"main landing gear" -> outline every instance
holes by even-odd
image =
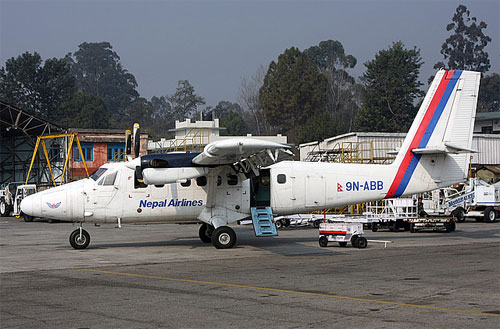
[[[221,226],[216,229],[211,225],[204,223],[200,226],[199,233],[199,237],[204,243],[208,243],[212,242],[214,246],[218,249],[227,249],[232,248],[235,244],[237,239],[236,234],[233,229],[227,226]]]
[[[70,234],[69,241],[71,245],[74,249],[84,249],[89,245],[90,241],[90,236],[88,232],[86,231],[80,226],[81,227],[75,230]]]

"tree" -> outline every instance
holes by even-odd
[[[477,112],[489,112],[500,111],[500,76],[498,73],[494,73],[488,76],[484,76],[481,80],[477,108]]]
[[[58,110],[58,122],[62,127],[83,128],[109,128],[109,120],[104,102],[101,98],[90,94],[79,92],[70,99],[63,102]]]
[[[119,54],[112,50],[112,45],[108,42],[90,43],[85,42],[79,45],[79,50],[72,54],[70,53],[65,56],[71,62],[71,71],[76,79],[79,91],[91,94],[102,98],[113,117],[116,121],[120,122],[125,108],[139,97],[139,93],[136,91],[137,83],[134,76],[121,66]]]
[[[178,120],[183,121],[184,119],[192,117],[196,112],[199,105],[205,104],[204,98],[195,94],[194,87],[190,84],[188,80],[179,80],[177,88],[175,94],[166,97],[170,104],[172,121]]]
[[[300,128],[308,119],[318,111],[324,110],[326,106],[326,94],[327,80],[309,60],[307,56],[296,48],[292,47],[279,56],[277,62],[272,61],[270,64],[259,94],[259,100],[265,118],[276,132],[288,135],[292,141],[295,139]]]
[[[238,136],[245,135],[249,132],[248,127],[242,114],[242,110],[239,104],[226,101],[220,101],[217,105],[212,111],[217,119],[218,117],[220,121],[220,126],[226,128],[226,130],[221,131],[221,135],[227,135]]]
[[[447,61],[447,66],[440,61],[433,67],[437,69],[444,67],[451,69],[469,70],[478,71],[484,73],[488,71],[491,65],[487,53],[484,49],[491,40],[491,37],[485,35],[483,31],[488,25],[482,20],[478,25],[476,17],[470,17],[470,12],[465,5],[459,5],[456,10],[451,23],[446,26],[447,31],[453,31],[453,34],[448,37],[442,46],[441,53]]]
[[[154,108],[151,103],[147,99],[140,97],[126,107],[124,111],[124,116],[121,121],[124,128],[127,127],[132,127],[133,123],[139,122],[144,129],[151,130],[153,127],[154,120],[153,116],[154,114]]]
[[[259,66],[255,74],[250,79],[242,78],[238,98],[239,103],[243,111],[242,115],[247,123],[248,128],[251,133],[256,135],[269,134],[270,128],[269,124],[264,118],[262,108],[259,101],[259,91],[263,84],[266,71],[263,66]]]
[[[417,111],[414,104],[417,98],[423,96],[423,92],[419,87],[423,84],[418,81],[419,70],[422,64],[420,53],[416,48],[406,49],[402,42],[396,42],[387,50],[382,50],[376,55],[374,60],[364,63],[367,69],[362,78],[365,85],[365,90],[362,98],[363,104],[356,115],[356,127],[361,131],[375,131],[394,132],[407,131]]]
[[[355,115],[359,106],[359,99],[357,91],[359,88],[356,84],[355,80],[348,72],[348,70],[354,68],[358,62],[354,56],[345,54],[344,46],[338,41],[329,40],[320,42],[318,46],[313,46],[305,50],[304,52],[312,63],[316,65],[322,74],[326,77],[328,82],[327,95],[327,110],[336,123],[336,128],[334,133],[340,133],[352,130]]]
[[[55,112],[62,102],[72,96],[75,91],[75,81],[69,73],[69,66],[66,60],[53,58],[46,60],[44,64],[41,56],[36,52],[32,53],[26,52],[16,58],[12,57],[6,61],[5,67],[0,68],[0,97],[6,101],[17,105],[23,109],[30,111],[39,115],[44,118],[52,120],[56,120]]]
[[[296,140],[298,144],[307,142],[316,141],[320,141],[326,138],[334,136],[338,131],[338,124],[334,121],[326,110],[317,112],[308,119],[298,132]]]

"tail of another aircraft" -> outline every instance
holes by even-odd
[[[385,198],[398,197],[404,194],[411,194],[446,186],[466,180],[470,157],[469,153],[474,152],[471,148],[472,144],[472,136],[479,88],[480,72],[452,70],[440,70],[436,75],[411,127],[393,164],[396,171],[396,175]]]

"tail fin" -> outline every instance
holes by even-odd
[[[480,73],[471,71],[447,70],[440,70],[436,75],[411,127],[393,164],[397,169],[396,175],[385,198],[397,197],[403,194],[411,194],[449,185],[463,181],[466,177],[471,149],[473,128],[479,87]]]

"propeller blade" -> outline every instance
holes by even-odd
[[[125,135],[125,146],[126,154],[129,155],[131,154],[131,138],[132,138],[131,134],[131,130],[126,130]]]
[[[140,148],[140,128],[139,123],[134,123],[133,133],[134,139],[134,156],[137,157],[139,156]]]

